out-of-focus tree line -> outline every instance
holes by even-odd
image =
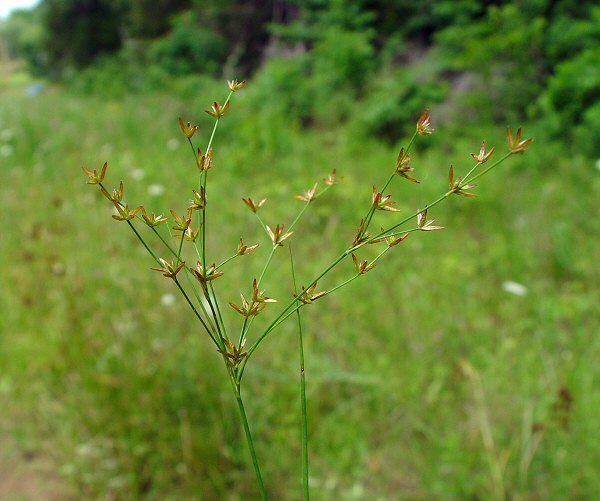
[[[550,134],[572,141],[591,155],[600,143],[600,6],[596,1],[542,0],[501,1],[483,0],[277,0],[42,0],[35,10],[15,12],[0,25],[6,50],[11,57],[25,59],[32,73],[73,83],[84,91],[112,93],[161,88],[175,78],[196,75],[261,79],[264,95],[278,94],[279,107],[304,122],[342,120],[360,110],[360,122],[368,131],[391,139],[402,131],[397,129],[407,115],[414,115],[425,103],[432,104],[462,99],[460,111],[481,119],[500,121],[542,117]]]

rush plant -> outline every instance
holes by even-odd
[[[475,163],[461,176],[457,176],[453,166],[449,166],[448,189],[437,198],[408,215],[399,217],[400,212],[388,191],[394,181],[419,184],[411,157],[411,148],[416,139],[433,134],[428,108],[422,113],[408,142],[400,151],[381,187],[373,186],[371,199],[366,201],[363,214],[357,215],[358,227],[342,253],[332,258],[329,265],[298,286],[291,247],[289,251],[291,281],[295,290],[289,297],[277,300],[268,296],[264,287],[274,256],[293,239],[294,229],[310,206],[341,181],[335,169],[323,179],[322,189],[317,182],[294,198],[304,203],[290,224],[266,225],[261,216],[266,199],[242,198],[243,204],[252,212],[267,238],[269,252],[258,273],[239,286],[248,288],[249,292],[241,292],[239,300],[228,302],[231,313],[238,316],[238,329],[229,329],[225,320],[224,302],[217,289],[220,281],[227,280],[229,263],[252,253],[259,244],[248,245],[241,237],[237,247],[229,257],[215,256],[207,246],[207,236],[211,228],[208,214],[215,209],[208,202],[209,174],[213,169],[213,142],[219,123],[229,111],[233,95],[245,86],[246,82],[228,81],[229,93],[223,104],[215,102],[206,113],[215,119],[211,135],[203,151],[194,141],[198,127],[179,118],[180,127],[192,150],[198,177],[197,183],[191,190],[192,197],[182,215],[172,209],[170,218],[151,211],[142,205],[130,205],[125,200],[123,183],[111,191],[105,185],[107,162],[100,170],[83,168],[89,178],[87,184],[96,185],[114,208],[114,219],[127,225],[147,251],[154,263],[151,269],[160,273],[181,293],[200,325],[200,329],[214,345],[223,362],[238,407],[261,497],[266,500],[267,494],[242,394],[245,370],[264,340],[271,335],[291,316],[295,316],[298,324],[301,413],[302,471],[303,499],[309,500],[309,466],[303,334],[301,310],[367,274],[379,264],[384,255],[396,248],[412,234],[442,230],[429,215],[432,209],[453,195],[474,198],[475,181],[515,154],[523,154],[532,140],[521,140],[521,128],[514,134],[508,128],[508,150],[495,163],[490,160],[496,148],[487,149],[484,141],[478,153],[472,155]],[[327,289],[319,290],[319,282],[337,266],[348,266],[349,274],[346,279]],[[267,327],[253,328],[254,319],[259,315],[270,315]],[[376,256],[370,260],[360,255],[368,245],[377,248]],[[376,219],[380,229],[373,229]],[[144,226],[148,227],[147,232],[139,229]]]

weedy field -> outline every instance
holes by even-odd
[[[511,159],[477,182],[475,199],[453,197],[430,213],[446,230],[415,234],[389,252],[374,270],[336,294],[304,309],[312,493],[315,500],[514,499],[592,499],[599,493],[600,440],[597,411],[600,406],[600,272],[598,251],[600,174],[596,164],[545,138],[535,124],[514,124],[536,139],[524,156]],[[124,224],[113,221],[109,202],[86,185],[82,166],[98,169],[108,160],[107,187],[123,181],[128,199],[160,214],[187,207],[198,174],[177,117],[200,124],[199,134],[208,137],[212,123],[202,111],[227,94],[224,84],[208,82],[190,99],[164,94],[149,94],[113,100],[74,95],[55,87],[28,97],[20,86],[4,86],[0,94],[0,199],[2,203],[0,297],[0,422],[2,435],[14,441],[21,455],[43,457],[76,493],[76,499],[163,500],[247,500],[259,498],[225,371],[216,353],[171,283],[148,269],[154,265]],[[292,198],[335,169],[345,180],[312,205],[291,240],[300,284],[346,249],[371,198],[372,186],[387,179],[403,139],[393,146],[363,134],[354,121],[337,129],[296,123],[249,85],[223,120],[214,143],[211,202],[212,260],[221,260],[234,252],[240,237],[263,246],[231,267],[222,302],[237,301],[240,280],[259,272],[268,250],[267,239],[240,198],[268,198],[261,214],[268,225],[291,221],[302,205]],[[301,499],[297,337],[292,319],[262,346],[247,374],[245,397],[270,498],[284,501]],[[435,134],[416,143],[411,162],[422,184],[396,183],[389,189],[405,215],[445,192],[450,163],[459,173],[469,169],[482,141],[505,150],[506,129],[467,123],[436,124],[436,108],[431,109]],[[264,285],[272,297],[290,296],[289,255],[276,254],[272,279]],[[334,284],[352,273],[352,261],[327,278]],[[233,326],[240,319],[232,309],[225,320]]]

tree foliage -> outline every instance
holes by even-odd
[[[161,82],[171,77],[200,74],[214,76],[251,75],[261,67],[262,88],[278,94],[284,111],[306,123],[342,120],[354,113],[352,103],[336,98],[341,94],[362,105],[361,123],[381,135],[399,133],[390,125],[417,102],[426,101],[431,105],[444,100],[459,87],[460,77],[470,77],[470,86],[461,104],[472,114],[501,121],[544,117],[550,132],[593,144],[588,129],[598,130],[598,96],[600,36],[600,7],[592,0],[574,3],[566,0],[374,0],[68,0],[42,0],[34,12],[18,11],[0,26],[10,55],[25,58],[36,73],[59,77],[90,67],[95,75],[125,64],[125,73],[136,73],[136,82]],[[376,96],[396,89],[384,110]]]

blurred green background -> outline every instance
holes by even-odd
[[[600,218],[600,7],[595,1],[357,0],[43,0],[35,9],[16,11],[0,23],[0,193],[2,221],[0,243],[0,500],[255,500],[258,493],[227,377],[217,354],[170,282],[148,270],[153,264],[125,225],[112,220],[109,203],[87,181],[81,165],[97,169],[108,160],[107,186],[125,182],[125,201],[161,213],[184,211],[198,174],[177,122],[179,115],[199,125],[198,146],[206,145],[213,121],[203,111],[227,96],[225,79],[248,78],[248,86],[236,94],[217,132],[210,186],[211,259],[218,262],[234,252],[239,238],[263,244],[256,253],[234,262],[218,283],[223,305],[248,291],[267,254],[268,243],[240,197],[269,198],[261,214],[270,226],[291,221],[302,205],[291,198],[336,168],[345,181],[311,206],[292,241],[300,283],[305,283],[346,247],[370,201],[372,185],[384,183],[423,108],[430,106],[435,133],[415,143],[412,164],[422,185],[398,181],[389,188],[405,216],[445,192],[449,165],[464,174],[483,141],[505,152],[507,124],[536,139],[524,156],[515,156],[478,182],[476,200],[454,197],[431,213],[446,231],[412,235],[363,279],[303,310],[306,338],[312,497],[324,501],[597,499],[600,494],[600,306]],[[292,320],[264,343],[247,370],[244,393],[270,497],[281,501],[301,500],[297,335]],[[269,295],[283,299],[291,293],[286,250],[276,255],[272,274],[264,285]],[[338,267],[323,286],[331,286],[352,275],[351,262]],[[230,310],[226,321],[237,330],[240,316]]]

